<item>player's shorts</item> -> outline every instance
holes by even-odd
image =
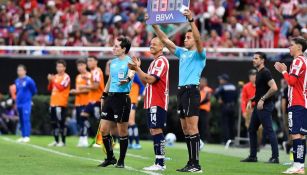
[[[101,118],[100,117],[100,102],[91,102],[85,107],[84,112],[90,115],[91,116],[93,116],[97,119]]]
[[[66,107],[57,106],[53,106],[51,107],[50,108],[50,112],[51,120],[52,122],[65,121],[66,113]]]
[[[178,87],[177,100],[177,111],[180,118],[195,116],[199,116],[200,96],[199,86],[197,85],[187,85],[185,86],[180,86]]]
[[[86,106],[85,105],[83,106],[77,106],[75,107],[76,113],[77,125],[80,126],[81,126],[81,113],[85,111]]]
[[[147,119],[148,127],[151,129],[164,128],[166,127],[166,123],[167,113],[164,109],[158,106],[153,106],[147,109]]]
[[[131,110],[136,110],[137,106],[136,107],[136,103],[132,103],[131,106]]]
[[[131,105],[131,103],[129,95],[126,93],[108,93],[108,97],[105,99],[103,109],[102,107],[101,119],[112,121],[118,123],[128,122],[130,113]]]
[[[288,116],[289,130],[289,134],[298,134],[307,135],[307,109],[301,106],[292,106],[288,108]]]

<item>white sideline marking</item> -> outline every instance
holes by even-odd
[[[127,156],[136,158],[146,160],[148,160],[152,158],[146,157],[139,155],[134,154],[126,153]],[[119,151],[117,151],[113,150],[114,153],[119,153]]]
[[[44,151],[58,155],[65,157],[73,158],[83,160],[93,161],[101,163],[101,160],[95,159],[79,156],[69,154],[54,150],[50,149],[40,146],[28,143],[19,143],[12,139],[5,137],[0,137],[4,140],[8,142],[15,143],[28,146],[36,149]],[[135,171],[143,173],[150,175],[162,175],[162,174],[154,172],[139,170],[138,170],[134,168],[129,166],[125,166],[127,170]],[[139,156],[134,156],[137,157]]]

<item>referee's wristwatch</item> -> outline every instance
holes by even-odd
[[[191,22],[189,23],[194,22],[194,18],[190,19],[188,19],[188,22]]]
[[[260,100],[265,101],[266,98],[264,96],[260,98]]]

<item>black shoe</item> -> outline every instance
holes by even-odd
[[[189,160],[186,165],[182,168],[181,169],[177,169],[176,171],[181,172],[186,172],[186,170],[191,164]]]
[[[269,163],[279,164],[279,160],[280,159],[276,158],[271,157],[268,162]]]
[[[181,171],[182,172],[189,172],[198,173],[202,173],[203,172],[200,165],[192,164],[193,165],[188,165],[186,168]]]
[[[99,165],[97,166],[100,167],[107,167],[107,166],[116,164],[117,161],[115,157],[110,158],[112,159],[105,159],[104,162],[103,162]]]
[[[240,161],[241,162],[257,162],[257,157],[249,157],[251,156],[247,157],[247,158]]]
[[[115,164],[115,168],[125,168],[124,161],[118,161],[116,165]]]

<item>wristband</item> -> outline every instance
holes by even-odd
[[[127,79],[129,83],[131,80],[131,79],[128,75]]]
[[[188,19],[188,22],[194,22],[194,18],[190,19],[192,20]]]

